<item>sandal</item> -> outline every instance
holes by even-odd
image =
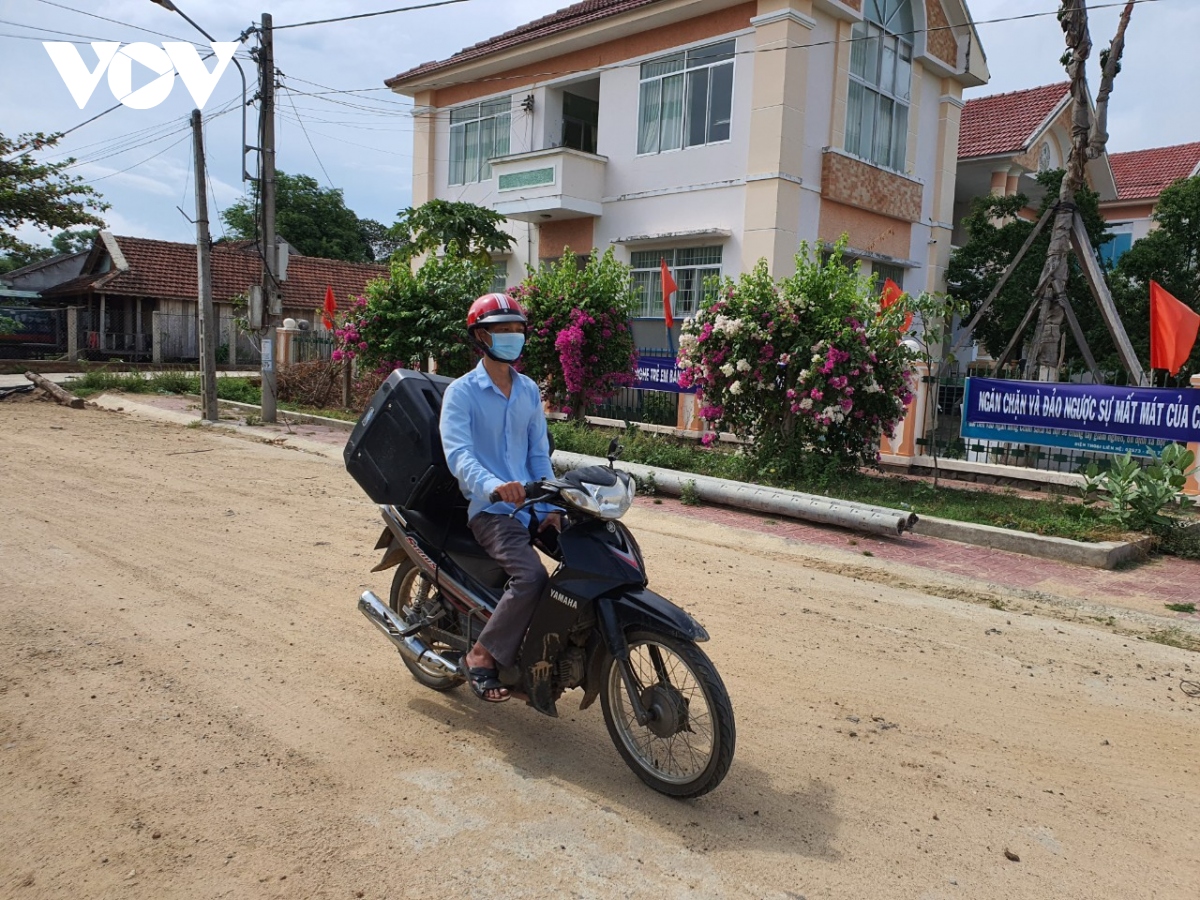
[[[495,703],[508,701],[510,694],[507,687],[498,680],[498,669],[485,667],[470,667],[468,671],[468,680],[472,691],[476,697],[485,702]],[[497,690],[504,691],[503,697],[488,697],[488,692]]]

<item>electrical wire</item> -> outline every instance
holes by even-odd
[[[484,83],[494,81],[515,81],[535,83],[541,79],[563,77],[571,75],[598,73],[641,65],[641,61],[622,61],[584,69],[573,69],[511,75],[503,75],[474,79],[471,83]],[[971,21],[962,25],[950,25],[915,28],[908,32],[896,33],[892,36],[907,37],[944,31],[948,31],[967,26],[991,25],[1059,15],[1057,10],[1047,11],[1000,17],[992,19]],[[734,52],[734,57],[801,49],[809,49],[870,40],[871,37],[836,38],[800,44],[794,43]],[[1090,6],[1089,11],[1126,6],[1126,0],[1115,0],[1111,2]],[[462,84],[454,81],[437,82],[423,82],[423,87],[434,89]],[[1164,0],[1131,0],[1135,5],[1162,2]],[[444,62],[455,61],[454,55]],[[482,58],[473,56],[472,60]]]
[[[303,120],[295,109],[294,101],[292,99],[292,92],[285,86],[281,86],[283,90],[294,110],[301,129],[316,159],[321,170],[325,176],[327,183],[332,190],[334,185],[330,177],[313,144]]]
[[[469,1],[467,0],[437,0],[435,2],[396,8],[367,13],[354,14],[340,17],[274,26],[275,31],[321,24],[327,24],[379,16],[451,5]]]
[[[173,41],[196,44],[197,42],[178,37],[165,33],[156,31],[126,22],[110,18],[91,12],[79,9],[49,0],[37,0],[37,2],[64,10],[137,30],[160,37],[168,38]]]

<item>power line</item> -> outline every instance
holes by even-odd
[[[285,85],[281,85],[286,94],[307,141],[331,189],[335,187],[308,134],[307,129],[295,105],[291,95],[291,91]]]
[[[437,0],[437,2],[431,2],[423,4],[396,8],[367,13],[356,14],[340,17],[274,26],[275,31],[321,24],[327,24],[404,12],[444,6],[467,2],[469,0]]]
[[[50,0],[38,0],[38,2],[54,7],[119,25],[176,41],[196,44],[196,42],[146,28],[76,8]]]
[[[535,82],[540,79],[617,70],[621,68],[641,65],[640,61],[622,61],[581,69],[572,69],[513,75],[501,75],[472,79],[470,83],[501,82],[506,81]],[[1059,15],[1057,10],[1022,14],[968,22],[963,25],[949,25],[915,28],[907,32],[893,32],[891,36],[910,37],[920,34],[930,34],[941,31],[952,31],[956,28],[1005,23]],[[837,38],[800,44],[789,44],[733,52],[735,56],[747,56],[755,54],[802,49],[809,49],[872,40],[867,36],[861,37]],[[1126,6],[1126,0],[1114,0],[1110,2],[1090,6],[1088,11],[1122,7]],[[427,82],[426,85],[434,89],[461,85],[461,81]],[[1136,5],[1161,2],[1163,0],[1131,0]],[[473,61],[484,57],[473,57],[462,62]],[[454,61],[453,55],[446,62]]]

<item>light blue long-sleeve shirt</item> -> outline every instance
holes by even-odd
[[[490,494],[503,484],[513,482],[525,483],[553,477],[545,417],[539,390],[531,379],[513,370],[512,387],[509,398],[493,383],[481,359],[475,369],[448,385],[442,400],[440,423],[441,438],[447,463],[469,503],[468,517],[472,518],[481,512],[508,514],[516,508],[510,503],[489,501]],[[518,518],[528,525],[529,513],[523,509]]]

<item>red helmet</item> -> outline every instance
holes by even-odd
[[[467,329],[470,334],[477,328],[493,324],[516,322],[527,326],[527,318],[524,310],[518,302],[503,293],[490,293],[481,296],[472,303],[467,316]]]

